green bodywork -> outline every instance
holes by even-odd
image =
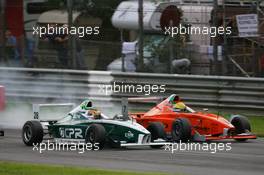
[[[66,139],[73,139],[84,140],[86,137],[86,132],[90,125],[95,124],[100,124],[104,127],[106,132],[107,140],[112,141],[118,142],[135,143],[138,141],[139,134],[147,135],[150,134],[145,132],[147,131],[141,131],[137,128],[139,124],[137,124],[129,120],[130,121],[125,121],[106,119],[89,119],[82,117],[77,118],[72,116],[67,116],[67,117],[53,124],[51,122],[48,126],[48,130],[50,134],[53,138]],[[134,127],[130,126],[134,125]]]

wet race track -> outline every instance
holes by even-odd
[[[170,151],[162,149],[152,149],[148,147],[140,147],[117,149],[106,148],[106,149],[98,151],[86,151],[85,153],[81,154],[76,151],[46,151],[41,154],[37,151],[33,151],[33,147],[27,147],[22,143],[20,130],[6,130],[5,137],[0,137],[0,160],[9,161],[13,161],[34,163],[55,164],[62,165],[103,168],[119,170],[160,172],[171,173],[196,174],[201,175],[208,174],[221,175],[225,174],[232,175],[258,175],[256,174],[262,175],[264,171],[264,139],[251,140],[244,143],[240,143],[233,141],[225,141],[224,143],[231,142],[232,149],[229,151],[221,151],[214,154],[207,151],[176,151],[172,154]]]

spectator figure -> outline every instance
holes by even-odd
[[[27,36],[27,32],[24,32],[25,40],[25,53],[26,59],[25,66],[28,67],[34,67],[35,60],[34,57],[35,42],[34,38],[31,38]]]
[[[69,68],[68,63],[68,25],[64,24],[61,29],[59,33],[51,32],[51,31],[45,35],[43,39],[46,41],[49,41],[53,46],[57,52],[57,56],[60,66],[60,68]],[[55,24],[49,24],[50,28],[50,30],[52,30],[51,28],[54,28],[58,26]]]
[[[259,76],[264,77],[264,55],[263,55],[260,60],[260,64],[261,74],[260,72],[261,75]]]
[[[75,41],[76,45],[76,61],[77,69],[85,69],[86,67],[84,60],[84,56],[82,55],[84,55],[82,47],[78,36]]]
[[[183,59],[176,59],[172,61],[172,65],[174,73],[183,74],[189,74],[190,72],[190,67],[191,63],[189,59],[185,58],[181,58]]]
[[[62,68],[69,68],[68,61],[68,38],[69,40],[68,35],[68,25],[64,24],[63,27],[63,31],[61,31],[61,34],[57,34],[54,38],[55,47],[57,51],[58,55],[58,57],[59,61],[62,66]]]
[[[6,52],[6,56],[9,63],[11,63],[11,66],[19,66],[19,54],[17,48],[17,42],[16,37],[12,35],[10,30],[6,30],[5,35],[6,42],[5,44],[6,48],[5,50]]]
[[[53,44],[54,44],[56,35],[54,32],[52,34],[51,30],[52,32],[52,28],[56,27],[56,24],[49,24],[50,28],[50,31],[49,32],[45,34],[43,39],[46,41],[48,41],[52,43]]]
[[[26,63],[28,67],[33,67],[34,63],[34,57],[33,59],[34,55],[34,52],[35,44],[34,40],[30,39],[26,39],[26,51],[27,59],[27,63]]]

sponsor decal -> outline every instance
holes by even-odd
[[[59,132],[61,137],[64,138],[70,138],[77,139],[81,139],[83,138],[82,133],[82,129],[78,128],[59,128]]]
[[[134,136],[134,134],[130,131],[129,131],[125,133],[125,137],[129,139],[133,138]]]

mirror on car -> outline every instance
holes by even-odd
[[[173,112],[181,112],[181,109],[179,109],[175,108],[174,110],[173,108]]]
[[[204,113],[205,112],[209,111],[209,109],[207,108],[203,108]]]
[[[112,118],[115,120],[124,120],[124,116],[119,114],[117,114]]]

